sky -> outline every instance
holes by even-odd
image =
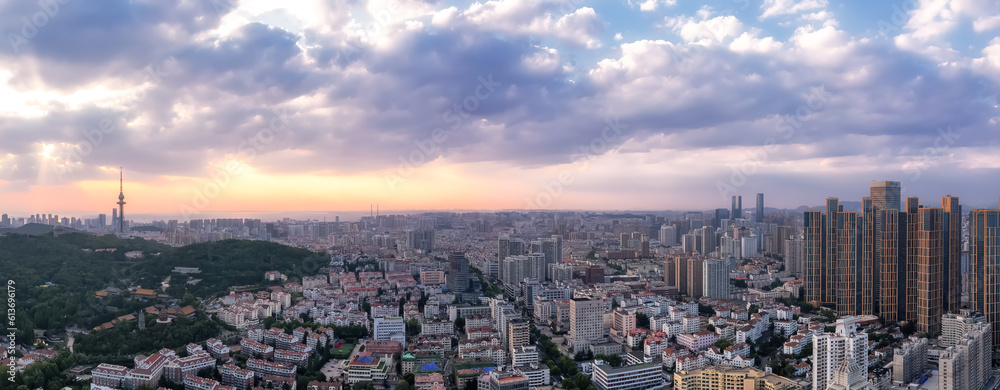
[[[941,195],[958,195],[966,207],[997,207],[999,177],[1000,3],[992,0],[806,1],[782,0],[504,0],[473,2],[449,0],[331,0],[327,1],[203,0],[106,0],[98,7],[78,0],[14,1],[0,1],[0,212],[12,214],[45,212],[108,213],[117,200],[119,168],[123,166],[128,213],[190,216],[224,212],[329,210],[408,209],[517,209],[674,210],[728,207],[731,195],[744,195],[746,207],[762,191],[770,208],[818,205],[828,196],[860,201],[872,180],[901,180],[904,196],[920,196],[933,206]]]

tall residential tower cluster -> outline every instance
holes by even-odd
[[[871,196],[862,199],[861,212],[845,211],[837,198],[827,198],[825,211],[805,211],[803,225],[803,256],[805,283],[805,299],[811,303],[835,306],[840,315],[878,315],[888,322],[913,321],[920,333],[940,334],[942,313],[958,311],[960,303],[961,208],[957,197],[944,196],[939,207],[928,207],[920,204],[917,197],[909,197],[901,204],[900,182],[890,181],[871,182]]]

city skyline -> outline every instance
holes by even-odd
[[[282,210],[278,209],[264,210],[201,211],[184,204],[181,211],[176,213],[137,213],[130,210],[130,215],[139,217],[133,220],[144,223],[153,221],[174,219],[181,220],[225,218],[243,218],[248,217],[259,218],[265,216],[285,218],[319,219],[340,217],[349,220],[371,215],[407,215],[428,212],[447,212],[554,211],[608,212],[653,213],[707,212],[722,210],[734,212],[727,208],[687,209],[557,209],[519,209],[515,208],[503,209],[452,208],[430,209],[390,209],[376,210],[381,205],[369,204],[368,210]],[[43,212],[39,211],[21,211],[13,209],[0,210],[0,212],[12,217],[28,217],[38,214],[49,214],[70,217],[83,218],[106,213],[98,210],[74,211],[66,211],[47,209]],[[786,211],[823,210],[825,205],[804,203],[793,207],[782,207],[764,203],[764,193],[756,193],[756,206],[751,209],[754,214],[752,219],[759,222],[758,212],[765,209]],[[745,214],[746,210],[742,206],[742,195],[733,195],[731,209]],[[124,176],[120,168],[119,177],[119,203],[124,199]],[[965,210],[996,207],[997,203],[988,204],[962,205]],[[865,203],[836,196],[827,197],[843,199],[848,203],[856,203],[856,211],[861,211]],[[896,183],[895,197],[900,198],[899,182],[885,181],[885,183]],[[121,212],[123,206],[115,202],[112,212]],[[953,191],[943,191],[942,198],[952,196]],[[116,215],[110,220],[119,221],[122,216]],[[872,180],[872,186],[884,180]],[[920,198],[919,194],[910,194],[910,197]],[[987,198],[995,201],[996,196]]]
[[[997,390],[1000,386],[1000,33],[1000,0],[736,0],[709,2],[656,0],[112,0],[100,2],[0,0],[0,264],[6,295],[0,389],[137,390],[142,389],[475,390],[735,390]]]
[[[252,0],[215,8],[212,2],[196,2],[179,8],[132,2],[113,3],[104,18],[92,18],[85,8],[61,4],[44,26],[21,26],[40,10],[35,2],[0,4],[0,18],[16,36],[0,54],[10,68],[0,72],[0,140],[0,195],[11,212],[29,212],[60,203],[62,211],[102,211],[119,165],[129,169],[132,213],[331,210],[363,210],[374,202],[393,209],[712,209],[736,194],[746,195],[750,209],[754,193],[768,193],[767,203],[794,209],[804,198],[858,198],[862,191],[835,193],[853,183],[884,178],[908,183],[903,196],[939,197],[947,187],[975,207],[990,205],[992,196],[974,191],[997,175],[994,134],[999,123],[1000,45],[996,35],[998,5],[989,1],[891,4],[864,2],[734,2],[711,6],[673,1],[609,2],[511,0],[476,3],[458,1],[272,4]],[[81,41],[77,28],[95,33]]]

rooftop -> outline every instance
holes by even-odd
[[[612,367],[608,365],[599,365],[598,368],[605,372],[610,374],[615,373],[619,373],[632,371],[651,368],[660,366],[655,363],[647,363],[645,364],[635,365],[623,367]]]

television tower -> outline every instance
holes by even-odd
[[[118,216],[119,220],[118,222],[119,232],[124,233],[124,206],[126,203],[124,200],[125,197],[123,193],[123,171],[120,167],[120,193],[118,197],[119,201],[116,203],[119,207],[119,211]]]

